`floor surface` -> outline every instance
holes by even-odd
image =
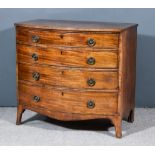
[[[149,109],[140,108],[136,109],[135,114],[135,119],[134,123],[130,123],[123,121],[122,127],[123,129],[123,135],[122,139],[115,138],[114,127],[106,120],[79,121],[75,122],[67,122],[57,121],[30,111],[25,111],[23,115],[23,124],[19,126],[15,125],[16,113],[16,108],[9,107],[11,108],[0,108],[0,145],[62,145],[85,145],[83,146],[92,145],[155,145],[155,108]]]

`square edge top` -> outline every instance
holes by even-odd
[[[18,25],[18,27],[33,28],[44,29],[61,30],[79,31],[96,31],[113,32],[120,32],[132,27],[137,27],[138,25],[139,24],[129,23],[124,23],[110,22],[92,21],[81,21],[75,20],[77,21],[67,20],[58,20],[40,19],[35,19],[37,20],[32,20],[16,23],[14,24],[16,28]]]

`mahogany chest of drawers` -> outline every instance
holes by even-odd
[[[16,66],[17,80],[17,93],[18,99],[17,116],[17,120],[16,124],[20,124],[22,115],[25,109],[31,110],[56,119],[65,121],[76,120],[99,119],[110,119],[115,126],[116,136],[120,138],[122,136],[121,123],[123,119],[133,123],[134,117],[134,107],[135,85],[136,42],[137,38],[137,24],[116,23],[94,22],[67,21],[47,20],[34,20],[15,24],[16,30],[17,68]]]

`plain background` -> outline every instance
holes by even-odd
[[[154,21],[155,13],[155,9],[0,9],[0,70],[0,106],[17,106],[16,95],[16,73],[15,75],[16,62],[15,53],[16,55],[15,44],[15,34],[14,23],[28,20],[41,18],[46,19],[80,20],[99,21],[122,22],[128,22],[135,23],[139,24],[138,31],[137,60],[136,97],[136,107],[155,107],[155,94],[154,96],[155,90],[155,68],[154,70],[155,62],[155,19]]]

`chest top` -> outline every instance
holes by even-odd
[[[22,26],[28,28],[35,28],[46,29],[63,30],[69,30],[86,31],[100,31],[109,32],[107,31],[114,32],[122,32],[122,31],[131,27],[137,26],[137,24],[127,23],[121,23],[103,22],[99,22],[81,21],[75,21],[53,20],[49,20],[37,19],[39,20],[35,20],[24,22],[14,24],[17,26]]]

